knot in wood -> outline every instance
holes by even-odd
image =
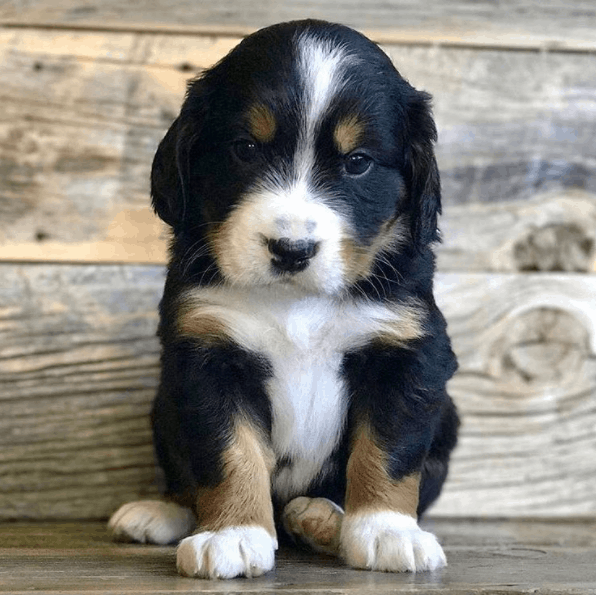
[[[591,271],[594,255],[594,241],[578,224],[550,224],[534,230],[528,235],[516,243],[513,252],[517,270],[522,271],[545,271],[584,272]]]
[[[501,339],[494,354],[498,361],[493,361],[502,380],[516,384],[544,386],[550,384],[559,384],[566,381],[575,382],[584,363],[590,355],[589,332],[574,315],[562,309],[542,307],[525,312],[514,319]]]

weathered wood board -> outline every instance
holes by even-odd
[[[163,0],[84,3],[79,0],[15,0],[0,5],[0,262],[0,371],[0,518],[97,518],[106,516],[124,501],[156,494],[148,416],[157,381],[156,307],[163,282],[163,267],[138,265],[165,262],[168,232],[149,209],[148,171],[155,148],[178,110],[188,78],[214,63],[238,42],[242,35],[271,22],[308,16],[338,20],[365,30],[384,46],[402,73],[416,86],[432,92],[440,138],[437,150],[444,190],[443,244],[438,251],[437,297],[447,315],[462,369],[450,385],[465,421],[447,489],[433,514],[463,516],[596,515],[595,324],[596,269],[596,5],[588,0],[564,3],[560,0],[381,2],[286,0],[258,5],[242,0],[225,0],[217,4]],[[574,274],[538,274],[547,271],[567,271]]]
[[[123,594],[132,595],[192,593],[259,595],[392,595],[400,594],[469,595],[594,595],[596,591],[596,526],[594,522],[493,521],[487,520],[472,522],[452,520],[435,520],[424,527],[434,531],[445,550],[449,564],[443,571],[421,574],[372,572],[350,569],[339,559],[282,546],[276,553],[276,568],[259,578],[216,581],[182,578],[175,573],[175,548],[111,542],[105,524],[81,522],[57,523],[11,523],[0,526],[0,565],[2,569],[0,593],[14,595],[34,592],[46,595],[106,595]]]
[[[148,416],[158,377],[158,347],[155,335],[157,305],[163,284],[163,268],[131,267],[9,266],[0,266],[0,484],[0,518],[64,518],[101,517],[134,494],[150,491],[154,480],[150,431]]]
[[[0,218],[0,260],[115,262],[161,262],[165,261],[165,231],[148,207],[148,176],[154,150],[179,108],[187,79],[222,56],[239,38],[8,29],[0,31]],[[568,193],[584,192],[565,216],[566,224],[578,226],[583,240],[592,240],[594,202],[596,195],[596,120],[596,61],[592,55],[422,47],[389,46],[385,47],[410,82],[433,93],[440,140],[437,151],[442,174],[445,211],[445,248],[440,261],[443,271],[472,266],[477,270],[509,271],[532,267],[505,253],[512,247],[504,241],[512,217],[516,222],[516,242],[530,242],[543,195],[552,204],[568,199]],[[594,253],[592,243],[579,270],[593,270]],[[561,209],[548,207],[556,218],[539,217],[545,227],[556,223]],[[467,213],[480,224],[471,227]],[[482,227],[484,241],[477,242]],[[532,198],[534,208],[524,204]]]
[[[156,493],[148,416],[158,377],[158,346],[155,338],[156,308],[163,281],[163,267],[63,265],[3,265],[0,273],[0,518],[97,518],[106,516],[123,502]],[[465,421],[445,493],[433,512],[438,515],[504,517],[510,516],[595,515],[596,511],[596,445],[594,393],[596,386],[596,341],[596,277],[572,275],[497,275],[450,273],[437,277],[437,299],[447,315],[461,370],[450,386]]]
[[[570,190],[562,193],[539,194],[527,201],[508,201],[485,204],[453,205],[446,208],[440,223],[444,243],[437,248],[439,270],[448,271],[561,271],[583,273],[596,272],[596,195],[576,190]]]
[[[309,17],[341,22],[355,27],[374,31],[381,40],[394,42],[486,46],[492,47],[570,50],[593,50],[596,46],[596,6],[589,0],[566,2],[559,0],[507,0],[503,2],[452,0],[427,0],[418,2],[369,0],[365,3],[353,0],[330,0],[323,2],[308,0],[277,0],[258,4],[248,0],[225,0],[215,3],[168,0],[107,0],[92,4],[78,0],[15,0],[0,6],[0,23],[47,27],[146,30],[177,32],[207,32],[244,34],[260,27],[282,21]]]

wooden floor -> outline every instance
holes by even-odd
[[[550,595],[559,594],[596,593],[596,521],[556,522],[489,521],[427,521],[426,526],[437,533],[445,548],[449,561],[448,569],[434,574],[399,575],[350,570],[334,559],[285,549],[279,553],[276,570],[259,579],[226,581],[206,581],[180,578],[175,571],[175,548],[114,544],[110,542],[103,523],[17,523],[0,525],[0,593],[94,594],[98,595],[138,593],[162,594],[192,592],[223,593],[254,593],[303,595],[307,593],[328,594],[359,593],[381,595],[390,593],[505,594],[536,593]]]

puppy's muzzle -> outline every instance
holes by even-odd
[[[320,243],[312,240],[294,240],[285,237],[277,239],[271,239],[267,240],[267,247],[272,256],[271,262],[274,270],[280,273],[297,273],[305,270],[308,266],[312,258],[317,254]]]

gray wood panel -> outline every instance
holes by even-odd
[[[251,0],[226,0],[215,3],[172,0],[108,0],[91,5],[81,0],[15,0],[0,6],[0,22],[72,28],[87,27],[103,29],[156,30],[175,32],[202,31],[243,33],[281,21],[308,17],[326,19],[377,32],[377,36],[384,41],[399,41],[407,43],[420,43],[551,49],[592,50],[596,47],[596,6],[589,0],[566,2],[559,0],[508,0],[504,1],[428,0],[417,2],[406,0],[380,1],[335,0],[324,2],[309,0],[270,0],[256,4]]]
[[[148,416],[158,377],[158,346],[155,338],[156,310],[163,282],[163,267],[63,265],[4,265],[0,269],[0,518],[96,518],[106,516],[123,502],[156,493]],[[596,483],[596,413],[593,396],[596,385],[596,337],[596,277],[577,275],[501,275],[451,273],[439,275],[436,286],[438,302],[445,312],[461,369],[449,387],[465,420],[448,485],[434,512],[440,515],[501,517],[506,516],[594,515]]]
[[[158,377],[158,347],[155,335],[157,305],[163,282],[163,270],[159,268],[129,267],[7,266],[0,269],[0,507],[0,518],[102,518],[123,501],[155,490],[151,440],[148,416]]]

